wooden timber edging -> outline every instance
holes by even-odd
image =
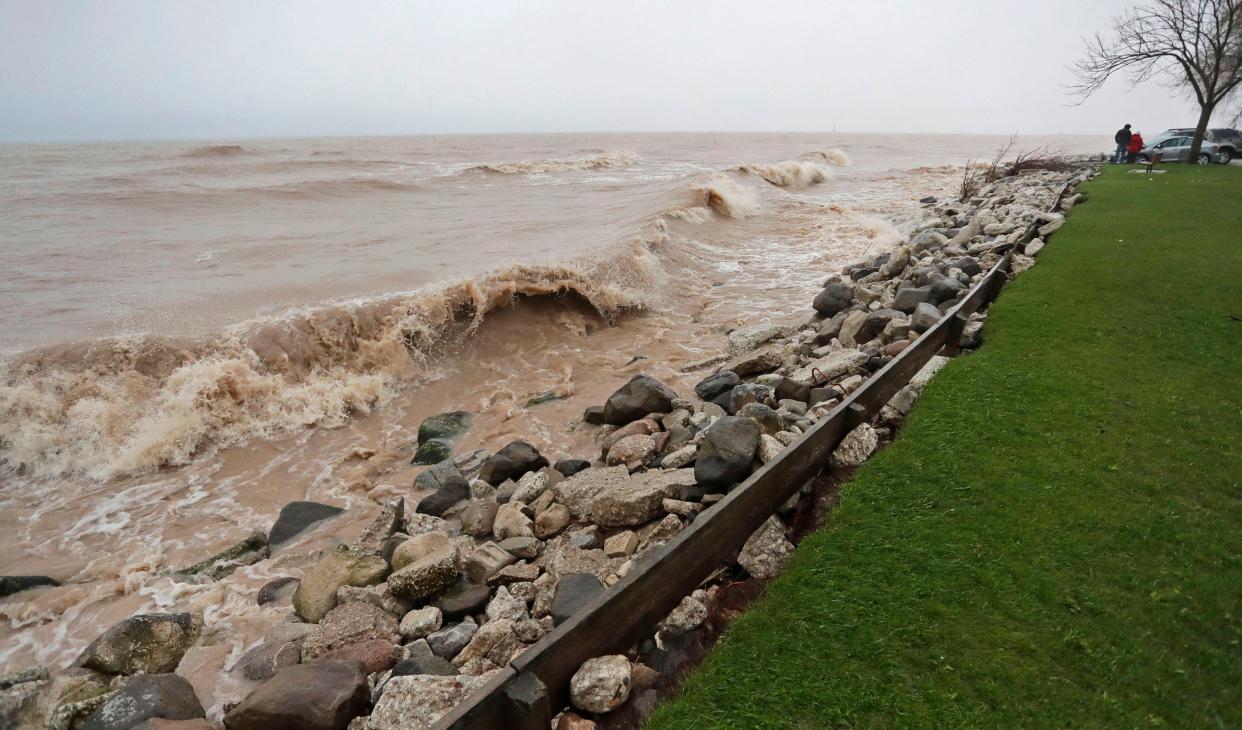
[[[482,728],[548,730],[553,716],[569,703],[569,681],[585,660],[604,655],[623,653],[651,635],[658,624],[722,564],[727,564],[747,539],[785,502],[828,463],[829,457],[849,431],[873,418],[942,347],[954,354],[969,316],[996,298],[1007,279],[1015,249],[1032,238],[1038,225],[1032,224],[978,283],[936,323],[780,453],[729,492],[721,501],[701,512],[689,526],[667,542],[643,555],[623,578],[515,658],[484,685],[465,698],[433,726],[437,730],[474,730]],[[1055,211],[1069,186],[1066,182],[1047,210]]]

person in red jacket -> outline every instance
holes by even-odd
[[[1140,132],[1134,131],[1127,146],[1127,162],[1133,164],[1136,160],[1136,156],[1143,148],[1145,144]]]

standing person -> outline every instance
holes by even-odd
[[[1133,164],[1136,160],[1137,154],[1144,148],[1145,143],[1140,132],[1134,131],[1127,146],[1127,153],[1126,163]]]
[[[1126,159],[1128,152],[1128,145],[1132,135],[1130,130],[1132,125],[1126,123],[1124,127],[1116,132],[1114,139],[1117,146],[1112,161],[1115,163],[1121,163]]]

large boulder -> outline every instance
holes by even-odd
[[[930,303],[932,299],[931,288],[925,287],[906,288],[898,291],[893,301],[892,308],[905,313],[912,313],[918,304],[926,302]]]
[[[815,310],[826,317],[831,317],[850,306],[853,299],[853,286],[843,281],[834,281],[828,283],[825,287],[814,299],[812,305]]]
[[[286,504],[281,510],[277,519],[269,531],[267,541],[270,546],[274,547],[289,540],[315,523],[335,516],[343,512],[342,508],[314,502],[304,501],[297,501]]]
[[[388,578],[388,584],[393,596],[415,601],[430,597],[457,581],[459,568],[459,555],[457,547],[447,534],[440,532],[431,532],[416,536],[399,546],[393,556],[393,565],[396,570]]]
[[[77,726],[78,730],[127,730],[148,719],[187,720],[205,717],[204,710],[189,682],[176,674],[162,673],[137,675],[127,680],[121,689],[107,698],[102,705]]]
[[[202,632],[203,620],[201,614],[181,613],[159,613],[133,616],[114,625],[89,645],[77,659],[74,665],[110,674],[166,674],[174,671],[188,648],[196,642]]]
[[[673,390],[659,381],[646,375],[636,375],[608,398],[604,406],[604,423],[615,425],[623,425],[642,418],[651,413],[667,413],[672,411],[672,402],[677,396]]]
[[[415,478],[414,485],[415,489],[428,489],[434,492],[420,500],[416,508],[417,512],[439,517],[456,504],[469,496],[469,483],[453,460],[447,459],[430,467]]]
[[[526,473],[548,466],[548,461],[531,445],[522,441],[513,441],[487,459],[482,468],[480,478],[496,487],[508,479],[517,480]]]
[[[629,698],[632,679],[632,667],[628,659],[622,655],[611,655],[591,659],[583,663],[570,680],[570,699],[574,707],[584,711],[599,714],[607,713],[621,706]]]
[[[683,487],[693,486],[696,482],[695,469],[682,469],[650,471],[635,475],[627,479],[612,481],[596,492],[591,502],[590,513],[594,522],[605,527],[621,527],[642,525],[662,515],[662,500],[679,496]]]
[[[298,665],[285,669],[261,685],[224,716],[224,726],[229,730],[344,730],[354,718],[366,712],[370,699],[366,668],[360,661],[329,661],[313,664]]]
[[[464,698],[487,682],[490,677],[468,676],[438,676],[417,675],[413,676],[394,676],[385,684],[383,693],[366,723],[367,730],[427,730]]]
[[[307,622],[317,623],[337,604],[337,590],[343,586],[364,586],[377,584],[383,581],[388,571],[388,563],[381,556],[341,546],[322,557],[311,569],[304,574],[292,598],[293,608]]]
[[[749,418],[738,416],[729,416],[718,420],[707,429],[698,450],[694,468],[694,476],[699,485],[708,488],[730,487],[749,476],[758,445],[761,431],[759,424]]]

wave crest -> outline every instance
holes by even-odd
[[[227,157],[243,155],[247,151],[240,145],[208,145],[191,149],[185,152],[183,156],[196,158],[211,157]]]
[[[801,156],[806,160],[816,161],[835,166],[847,166],[852,164],[852,160],[845,151],[839,148],[832,148],[832,149],[821,151],[814,151]]]
[[[508,175],[521,174],[543,174],[559,172],[589,171],[603,169],[627,167],[637,162],[639,157],[636,153],[627,151],[605,151],[589,157],[562,159],[528,160],[505,163],[479,165],[468,168],[465,172],[479,172]]]

